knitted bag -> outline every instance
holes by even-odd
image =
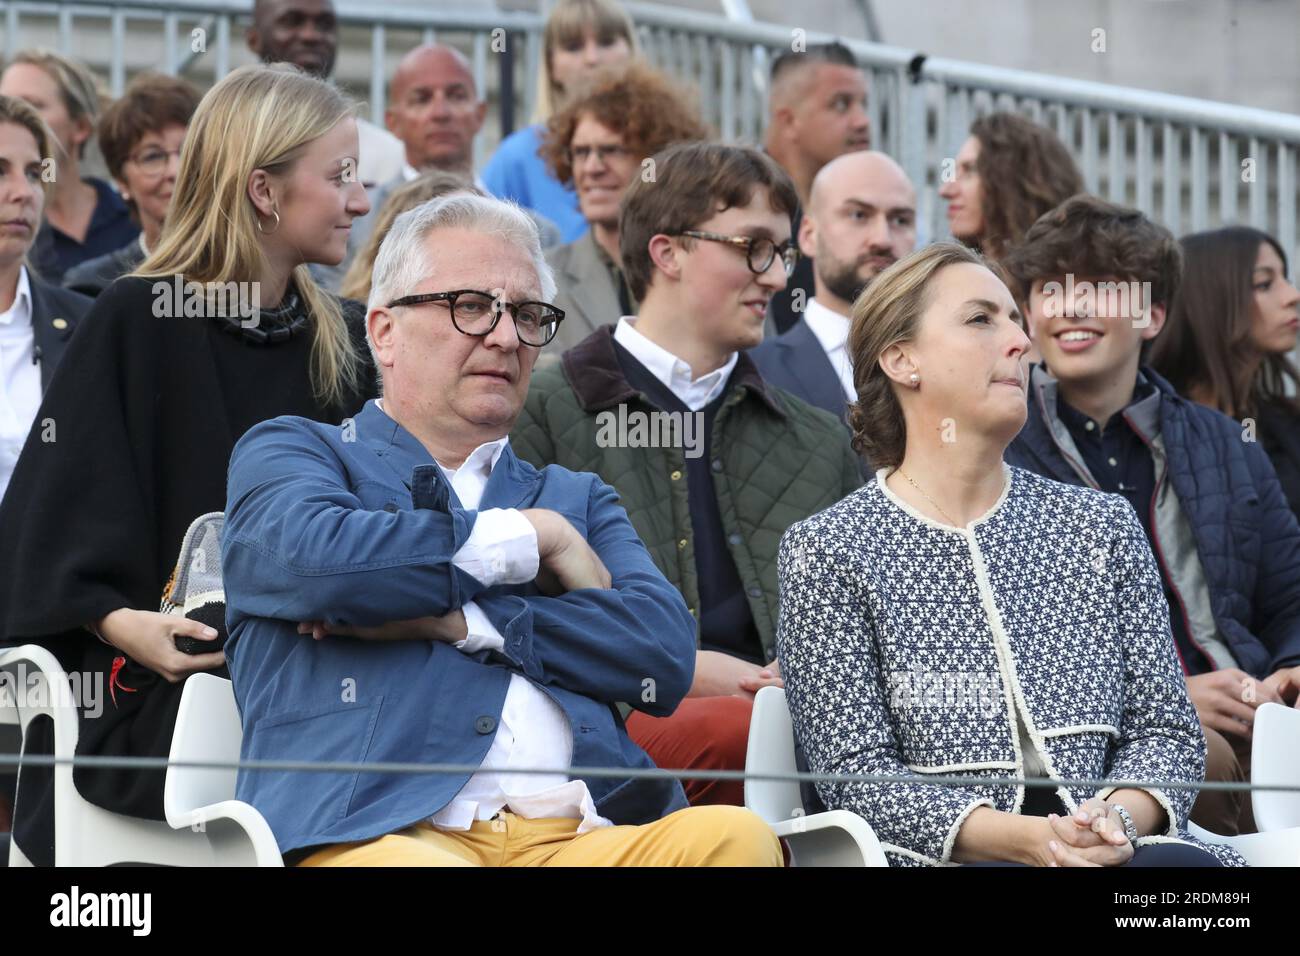
[[[198,621],[216,630],[218,634],[216,641],[204,641],[185,636],[176,637],[177,648],[186,653],[206,653],[221,650],[228,636],[225,621],[225,604],[221,564],[221,537],[224,526],[224,513],[212,512],[196,518],[189,527],[184,537],[176,566],[164,591],[160,611]]]

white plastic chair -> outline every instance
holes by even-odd
[[[805,815],[798,782],[765,780],[746,777],[744,789],[746,807],[767,821],[776,834],[787,841],[793,866],[888,866],[888,861],[872,828],[862,817],[849,811],[837,810]],[[746,774],[788,774],[796,771],[793,728],[783,688],[764,687],[756,695],[751,719],[746,760]]]
[[[202,817],[185,816],[183,828],[175,828],[166,822],[141,819],[114,813],[86,801],[75,788],[71,763],[59,763],[54,768],[55,866],[104,866],[129,862],[178,866],[239,865],[256,861],[271,865],[283,865],[277,850],[274,863],[264,858],[265,837],[271,834],[265,820],[256,814],[264,833],[258,835],[248,815],[256,810],[237,811],[239,820],[227,814]],[[25,737],[30,721],[41,714],[51,718],[54,726],[54,757],[71,758],[75,753],[78,736],[77,703],[72,697],[69,681],[57,659],[46,649],[32,644],[0,651],[0,668],[12,674],[5,696],[12,699],[15,685],[17,721]],[[246,841],[264,849],[241,855],[230,850],[230,824],[215,822],[225,819],[248,830]],[[14,841],[10,841],[10,866],[32,866]],[[1,719],[12,722],[12,710],[0,708]],[[24,811],[20,800],[15,807],[15,817]],[[202,829],[191,829],[194,820],[202,821]],[[237,759],[240,744],[236,739],[234,755]]]
[[[1251,761],[1251,780],[1253,784],[1290,785],[1300,788],[1300,710],[1274,703],[1265,703],[1257,708],[1255,715]],[[1258,832],[1265,833],[1300,827],[1300,791],[1256,791],[1252,792],[1252,809]]]
[[[1251,867],[1300,867],[1300,826],[1289,829],[1232,836],[1226,836],[1212,833],[1189,821],[1188,832],[1193,836],[1208,844],[1226,844],[1237,850]]]
[[[284,866],[273,834],[264,817],[251,805],[234,799],[238,771],[232,768],[201,768],[170,766],[167,773],[164,791],[164,811],[171,828],[205,834],[210,845],[211,859],[204,862],[210,865],[235,866]],[[242,729],[231,682],[211,674],[198,673],[189,677],[182,692],[170,755],[172,761],[208,762],[236,762],[240,756]]]

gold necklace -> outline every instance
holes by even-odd
[[[918,485],[900,467],[898,471],[911,485],[920,494],[948,521],[950,525],[957,527],[963,527],[959,523],[952,519],[942,507]]]

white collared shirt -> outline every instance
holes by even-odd
[[[703,409],[722,392],[738,360],[738,353],[733,353],[723,366],[696,379],[692,379],[690,365],[649,339],[635,328],[636,316],[624,316],[619,319],[613,335],[614,340],[622,346],[692,411]]]
[[[406,161],[403,165],[401,173],[404,181],[409,183],[420,176],[422,173]],[[487,187],[479,176],[476,173],[473,177],[473,183],[476,188],[486,193],[488,192]]]
[[[819,342],[840,379],[846,396],[852,402],[858,398],[854,386],[852,365],[847,349],[847,339],[850,327],[849,318],[821,304],[815,297],[808,299],[803,318]]]
[[[566,714],[544,691],[520,674],[512,674],[493,743],[478,770],[448,804],[430,818],[430,822],[443,829],[467,830],[475,820],[488,820],[504,808],[524,818],[579,818],[578,833],[613,824],[599,815],[585,782],[564,775],[511,774],[511,767],[566,767],[572,764],[573,733]],[[469,538],[453,557],[454,564],[490,586],[501,583],[522,583],[535,579],[539,562],[536,534],[530,522],[514,509],[489,509],[479,512]],[[492,473],[507,444],[508,436],[478,446],[456,470],[438,464],[465,509],[477,509]],[[468,635],[454,646],[467,653],[504,647],[504,638],[474,601],[463,605]]]
[[[42,396],[41,369],[35,358],[35,344],[32,297],[26,267],[20,266],[14,301],[8,310],[0,313],[0,499],[2,499],[39,408]]]

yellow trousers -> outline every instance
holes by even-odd
[[[491,821],[475,821],[468,831],[440,830],[426,821],[409,828],[368,841],[327,846],[304,859],[299,866],[546,866],[569,867],[641,866],[781,867],[782,853],[778,839],[760,817],[741,807],[715,805],[686,808],[647,825],[605,827],[580,835],[576,833],[579,820],[558,818],[526,819],[504,811]]]

